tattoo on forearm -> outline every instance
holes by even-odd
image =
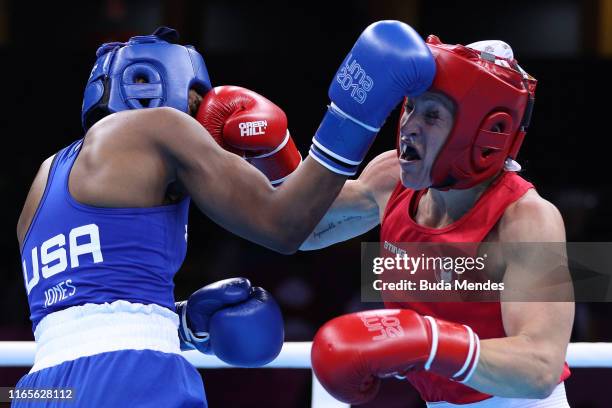
[[[341,223],[345,222],[362,219],[364,217],[360,216],[356,216],[357,215],[353,216],[344,216],[342,220],[338,221],[338,224],[343,224]]]
[[[345,216],[341,218],[343,219],[336,221],[338,222],[330,222],[322,229],[318,231],[314,231],[313,233],[313,237],[316,238],[321,238],[321,236],[334,229],[339,225],[340,225],[344,222],[345,222],[362,219],[364,217],[356,215],[355,215],[353,216]]]
[[[332,222],[330,222],[324,229],[319,231],[320,232],[315,231],[314,230],[313,235],[315,238],[319,238],[324,234],[335,228],[336,228],[336,224]]]

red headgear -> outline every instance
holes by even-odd
[[[515,60],[506,59],[459,45],[442,44],[438,37],[430,35],[426,42],[436,61],[436,75],[430,90],[440,92],[451,98],[455,104],[454,125],[446,141],[434,162],[431,175],[433,188],[467,189],[493,176],[504,167],[505,159],[516,157],[527,130],[533,106],[536,80],[523,71]],[[496,64],[496,60],[506,62],[502,64]]]

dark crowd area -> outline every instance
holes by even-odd
[[[4,152],[0,165],[0,186],[3,193],[0,244],[5,265],[0,280],[0,340],[33,340],[15,227],[30,185],[42,161],[84,134],[80,122],[82,94],[100,42],[126,40],[132,35],[149,34],[160,24],[178,28],[183,43],[193,44],[204,56],[213,85],[238,85],[252,89],[278,104],[288,115],[290,132],[304,157],[328,103],[327,89],[334,73],[360,32],[375,20],[396,19],[411,24],[423,37],[436,33],[444,42],[465,44],[483,39],[500,39],[510,43],[521,66],[538,80],[535,108],[531,125],[518,160],[524,167],[523,176],[534,184],[541,195],[556,205],[563,215],[569,242],[608,242],[612,236],[612,192],[609,179],[610,96],[612,86],[612,14],[604,0],[484,2],[371,1],[331,2],[241,2],[174,0],[133,1],[113,0],[72,3],[40,3],[0,0],[0,123]],[[378,242],[378,227],[361,237],[318,251],[282,256],[230,234],[191,206],[188,251],[185,262],[175,278],[175,298],[182,299],[205,284],[228,277],[243,276],[271,291],[282,307],[287,341],[309,341],[324,322],[343,313],[382,306],[360,301],[360,242]],[[311,374],[308,370],[224,369],[202,371],[210,407],[310,407]],[[603,394],[612,379],[612,368],[575,370],[566,383],[568,398],[574,408],[610,407]],[[577,303],[572,342],[612,342],[611,303]],[[379,399],[364,407],[424,407],[410,385],[393,379],[384,382]],[[380,133],[366,160],[395,147],[397,109]],[[0,368],[0,386],[13,386],[28,368]]]

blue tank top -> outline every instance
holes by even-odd
[[[42,318],[50,313],[73,306],[89,303],[99,304],[121,300],[145,304],[156,304],[174,310],[173,277],[182,264],[186,252],[189,197],[176,204],[147,208],[106,208],[90,206],[78,202],[69,194],[68,183],[69,175],[82,143],[82,138],[57,153],[50,170],[45,190],[24,240],[22,251],[22,267],[30,310],[30,316],[34,330]]]

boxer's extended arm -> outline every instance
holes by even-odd
[[[314,137],[309,156],[281,188],[274,189],[263,175],[239,157],[220,148],[198,121],[182,112],[168,108],[153,108],[118,113],[92,127],[71,175],[70,188],[77,200],[101,206],[146,206],[166,199],[168,188],[189,193],[200,209],[213,220],[235,234],[282,253],[293,253],[312,231],[337,196],[347,177],[355,174],[380,128],[389,114],[405,95],[419,95],[431,86],[435,72],[435,62],[431,53],[419,35],[409,25],[396,21],[382,21],[369,25],[360,36],[334,76],[329,89],[330,104]],[[95,168],[97,176],[108,184],[103,192],[87,175],[93,173]],[[92,139],[107,140],[105,144],[92,143]],[[348,86],[358,80],[360,88]],[[130,167],[131,173],[123,172],[122,167]],[[104,136],[95,137],[96,131]]]
[[[141,116],[147,115],[138,123],[145,123],[152,141],[166,158],[169,165],[169,182],[178,181],[189,194],[200,209],[210,218],[232,232],[244,238],[283,253],[292,253],[312,230],[336,197],[346,178],[331,172],[310,158],[306,159],[293,176],[288,179],[280,188],[274,189],[263,174],[239,157],[222,149],[195,119],[174,109],[161,108],[139,111]]]
[[[180,121],[179,115],[168,112],[159,118],[164,137],[158,137],[176,172],[176,178],[190,193],[202,211],[212,219],[236,234],[283,253],[293,253],[312,231],[338,194],[347,177],[355,174],[380,128],[389,114],[405,95],[419,95],[430,87],[435,73],[435,62],[430,51],[418,33],[404,23],[388,20],[370,24],[359,37],[336,73],[329,89],[330,104],[314,137],[308,158],[288,180],[277,190],[272,189],[261,175],[256,176],[252,168],[211,143],[201,142],[201,131],[195,131],[197,121]]]
[[[396,151],[392,150],[381,154],[372,160],[365,168],[358,179],[347,181],[332,206],[318,224],[305,242],[301,245],[300,250],[314,250],[322,248],[344,241],[362,234],[379,225],[382,219],[385,207],[393,189],[399,180],[400,170]]]
[[[574,304],[570,302],[536,302],[527,300],[522,302],[502,301],[502,314],[504,327],[508,337],[481,341],[481,355],[476,370],[467,385],[486,393],[506,397],[531,398],[544,398],[550,394],[559,381],[571,332],[574,314]],[[562,218],[552,204],[539,198],[517,203],[507,211],[500,223],[500,242],[565,242],[565,234]],[[571,288],[568,284],[567,268],[551,268],[551,259],[543,255],[551,246],[531,244],[518,246],[506,253],[505,287],[523,287],[527,292],[536,280],[540,282],[538,290],[543,290],[542,279],[551,282],[550,288],[558,293],[552,299],[571,299]],[[533,299],[545,299],[546,293],[534,294]]]

